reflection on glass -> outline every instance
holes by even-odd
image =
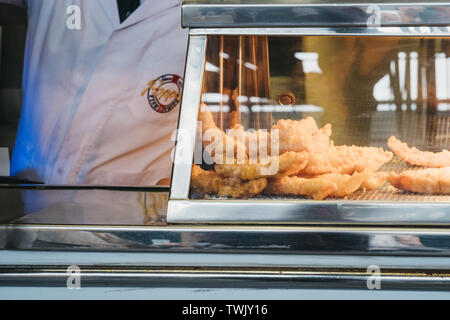
[[[267,37],[244,37],[228,37],[220,36],[209,39],[209,47],[215,47],[216,50],[208,50],[205,71],[203,102],[207,104],[209,109],[215,112],[215,119],[221,128],[232,127],[236,124],[243,124],[247,127],[258,128],[271,126],[271,118],[270,114],[255,110],[268,103],[270,90],[268,60]]]

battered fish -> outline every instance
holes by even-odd
[[[438,168],[441,167],[450,167],[450,151],[446,150],[437,153],[425,151],[421,151],[414,147],[408,147],[407,143],[404,143],[395,137],[393,136],[388,139],[388,145],[393,152],[399,157],[408,163],[419,166]]]
[[[309,117],[298,121],[287,119],[278,120],[277,124],[272,127],[272,130],[279,130],[279,150],[280,154],[289,151],[302,152],[300,151],[317,152],[326,151],[330,145],[332,145],[330,138],[332,132],[330,124],[325,125],[323,128],[319,129],[315,121],[312,117]]]
[[[268,158],[260,161],[260,163],[254,164],[247,163],[245,164],[239,164],[235,162],[234,164],[215,164],[215,170],[221,177],[233,177],[245,180],[250,180],[265,177],[279,177],[297,174],[299,172],[305,167],[308,161],[309,155],[307,152],[294,152],[287,152],[278,157],[274,156]]]
[[[279,146],[280,154],[289,151],[306,151],[310,153],[310,157],[307,165],[301,173],[303,175],[314,176],[331,173],[351,174],[369,169],[375,172],[384,164],[392,159],[393,154],[380,148],[370,147],[346,146],[335,146],[333,141],[330,139],[332,132],[331,125],[327,124],[323,128],[319,129],[314,119],[310,117],[298,121],[290,120],[280,120],[272,129],[279,129]]]
[[[301,171],[301,175],[307,175],[312,176],[330,173],[352,174],[356,172],[361,172],[368,169],[374,172],[378,170],[384,164],[392,159],[393,154],[381,148],[371,147],[345,146],[330,146],[328,149],[321,152],[314,152],[310,153],[309,161],[305,169]]]
[[[228,135],[222,130],[216,126],[212,114],[205,105],[202,105],[199,115],[199,120],[202,126],[202,143],[205,150],[210,156],[220,160],[217,162],[225,163],[224,157],[229,149],[229,153],[234,152],[234,156],[237,158],[244,158],[247,154],[245,144],[238,140],[237,137],[233,137]]]
[[[322,200],[328,197],[346,197],[359,190],[364,188],[369,189],[376,189],[385,181],[382,177],[386,175],[377,174],[367,169],[362,172],[351,175],[335,173],[327,174],[311,178],[305,178],[297,176],[291,177],[285,177],[278,179],[271,180],[265,191],[267,193],[272,193],[278,195],[300,195],[314,198],[316,200]]]
[[[336,148],[338,159],[335,159],[333,164],[338,170],[341,173],[351,174],[355,172],[362,172],[367,169],[374,172],[380,169],[380,167],[391,160],[393,156],[392,152],[386,151],[382,148],[370,147],[348,146],[337,146]]]
[[[267,187],[267,179],[263,178],[253,180],[246,182],[236,178],[221,178],[216,172],[203,170],[198,165],[193,165],[191,176],[191,185],[193,189],[201,193],[216,194],[220,196],[236,198],[246,198],[254,196],[262,192]]]
[[[270,181],[268,186],[265,191],[265,193],[279,195],[290,195],[305,196],[313,198],[316,200],[322,200],[324,199],[334,192],[337,192],[337,184],[325,178],[320,177],[309,179],[303,178],[296,176],[287,176],[282,178],[276,179]]]
[[[352,175],[335,173],[327,174],[319,176],[333,182],[337,184],[337,190],[329,195],[331,196],[336,197],[345,197],[350,195],[359,190],[364,188],[369,189],[375,189],[379,187],[381,179],[377,179],[374,173],[371,170],[367,169],[362,172],[357,172]]]
[[[247,153],[250,159],[256,159],[260,157],[266,158],[264,157],[270,156],[271,148],[271,135],[270,131],[266,130],[257,130],[252,132],[244,130],[243,126],[237,123],[232,129],[227,131],[228,135],[233,137],[245,145]]]
[[[444,167],[442,168],[433,168],[417,170],[408,170],[404,171],[399,174],[391,173],[387,179],[396,188],[417,193],[432,194],[437,194],[450,195],[450,167]]]
[[[362,183],[360,189],[373,190],[377,189],[387,181],[387,178],[389,174],[388,172],[377,172],[370,174]]]

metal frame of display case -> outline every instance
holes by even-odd
[[[380,2],[360,1],[356,2],[346,1],[300,0],[285,0],[277,1],[263,0],[219,1],[209,0],[205,1],[185,0],[183,4],[182,22],[184,27],[195,28],[255,28],[304,27],[367,27],[369,17],[374,14],[380,14],[379,26],[448,26],[448,18],[442,14],[442,10],[448,10],[450,3],[443,1],[434,1],[427,3],[419,1],[386,1]]]
[[[339,289],[366,290],[374,267],[380,269],[377,274],[384,292],[391,290],[450,291],[450,235],[446,230],[421,228],[413,229],[390,228],[334,227],[225,227],[221,226],[137,227],[9,225],[0,228],[2,239],[0,254],[0,287],[28,287],[65,288],[68,275],[67,268],[74,265],[81,269],[83,289],[102,287],[170,288],[176,290],[183,288],[227,288],[252,290],[289,288],[294,289]]]

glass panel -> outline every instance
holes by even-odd
[[[15,142],[18,123],[21,111],[22,93],[21,85],[22,83],[22,68],[25,48],[26,26],[26,16],[24,12],[20,15],[20,10],[11,6],[11,11],[7,11],[3,6],[0,10],[5,10],[12,21],[17,23],[0,25],[0,184],[18,182],[20,182],[16,179],[10,177],[10,158]],[[23,20],[23,24],[19,23]]]
[[[444,149],[450,149],[450,42],[447,38],[352,37],[309,36],[299,37],[231,36],[210,36],[208,42],[203,94],[200,109],[198,147],[194,159],[191,198],[272,198],[329,199],[449,201],[450,170],[450,153]],[[402,142],[420,150],[407,148]]]
[[[289,4],[293,5],[306,4],[332,4],[341,3],[348,4],[350,1],[334,0],[276,0],[278,1],[270,0],[183,0],[183,4],[212,4],[221,5],[244,4],[255,5],[259,4],[270,5],[284,5]],[[383,1],[383,3],[400,3],[404,2],[408,3],[421,2],[412,0],[392,0],[388,1]],[[359,0],[358,3],[373,3],[373,1],[365,0]],[[434,3],[446,2],[445,1],[435,0]]]
[[[115,225],[132,226],[157,225],[165,224],[167,210],[168,192],[156,188],[144,190],[122,190],[118,188],[102,189],[93,189],[86,187],[76,189],[39,187],[16,188],[12,187],[8,188],[4,187],[0,189],[0,204],[2,211],[0,218],[0,224],[29,224],[52,225],[102,225],[111,226]]]

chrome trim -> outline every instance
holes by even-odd
[[[1,267],[12,267],[17,265],[40,266],[54,267],[62,264],[69,265],[87,265],[133,267],[145,266],[158,267],[180,267],[184,266],[199,267],[227,267],[278,268],[326,268],[330,267],[344,269],[366,268],[371,265],[377,265],[384,269],[421,270],[437,269],[450,271],[450,257],[403,256],[343,255],[333,255],[313,254],[309,255],[299,254],[278,253],[275,260],[273,254],[239,253],[213,253],[209,252],[183,253],[136,252],[132,250],[118,254],[113,251],[96,252],[78,251],[48,251],[0,250]]]
[[[200,103],[203,78],[204,67],[206,56],[206,36],[199,35],[197,36],[190,36],[185,75],[185,82],[180,113],[174,162],[170,198],[175,199],[187,199],[190,186],[190,180],[192,161],[194,150],[196,127]]]
[[[289,3],[268,3],[268,1],[255,1],[251,3],[229,4],[218,3],[210,4],[195,4],[185,3],[182,7],[182,23],[183,27],[195,28],[216,27],[220,28],[233,27],[250,27],[254,28],[267,27],[346,27],[351,26],[370,27],[373,22],[372,18],[375,13],[379,19],[379,26],[445,26],[449,24],[449,15],[450,3],[435,1],[431,3],[419,2],[368,3],[357,3],[353,4],[338,2],[325,3],[321,1],[314,3],[296,0]]]
[[[218,28],[206,28],[190,29],[190,35],[258,35],[281,36],[366,36],[391,36],[414,37],[420,36],[429,37],[445,37],[450,36],[450,26],[442,27],[429,27],[425,26],[417,27],[413,26],[405,27],[390,27],[368,28],[349,27],[345,28],[328,28],[324,27],[306,28],[282,28],[278,26],[273,28]]]
[[[450,230],[446,228],[412,228],[408,229],[396,228],[330,227],[300,227],[264,226],[252,227],[236,226],[232,227],[220,226],[163,227],[85,227],[51,226],[7,226],[0,229],[3,238],[0,242],[1,248],[6,250],[71,251],[124,251],[162,253],[200,253],[210,254],[214,253],[227,254],[313,254],[394,256],[423,256],[450,257]]]
[[[83,288],[96,287],[147,287],[198,288],[262,288],[266,289],[283,288],[302,288],[353,289],[368,290],[367,284],[370,276],[365,270],[329,269],[302,269],[298,268],[286,269],[270,269],[266,268],[252,269],[231,268],[227,269],[207,268],[194,269],[186,268],[149,268],[144,266],[140,268],[134,268],[83,266],[79,266],[81,270],[80,279],[80,284]],[[412,270],[406,273],[401,270],[386,270],[381,272],[379,278],[381,289],[386,290],[404,289],[411,290],[415,289],[436,291],[445,290],[450,290],[450,274],[438,270],[418,271]],[[0,286],[24,286],[67,287],[68,274],[65,266],[51,267],[24,267],[18,266],[14,268],[6,268],[0,267]]]
[[[216,5],[220,6],[225,5],[302,5],[300,4],[307,5],[338,5],[342,4],[351,3],[351,1],[335,0],[182,0],[182,5]],[[423,1],[405,0],[386,0],[381,3],[386,4],[427,4]],[[354,3],[363,4],[367,4],[376,3],[376,2],[369,0],[360,0]],[[443,3],[447,3],[447,1],[435,0],[429,3],[434,3],[438,4]]]
[[[353,224],[362,225],[395,225],[410,226],[417,225],[421,226],[428,225],[450,226],[450,203],[441,203],[370,201],[324,201],[320,202],[309,200],[185,200],[169,201],[168,210],[168,223],[207,223],[230,224],[308,224],[335,225],[342,224],[349,225]]]

